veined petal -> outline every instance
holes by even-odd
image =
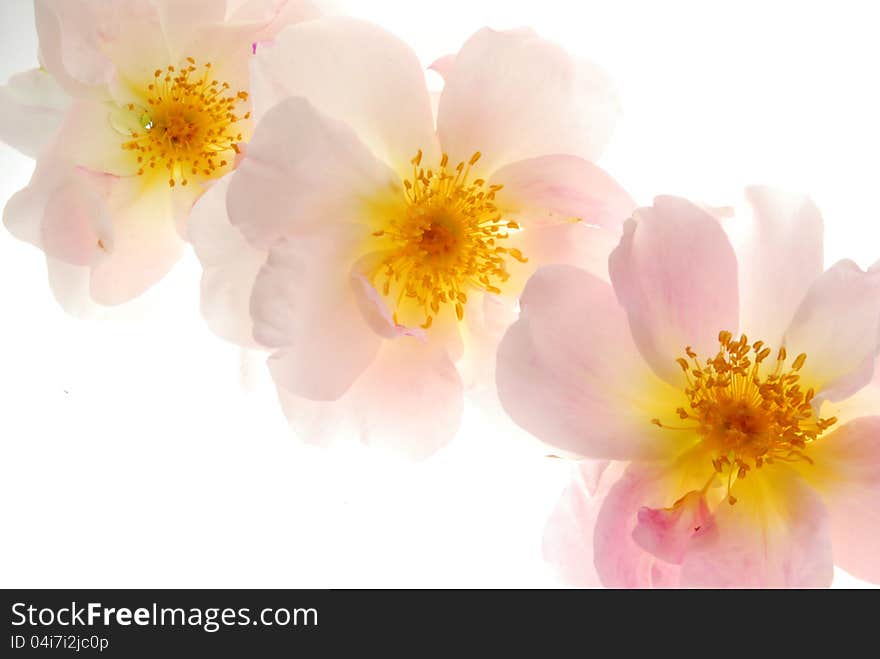
[[[416,338],[407,336],[384,342],[375,361],[354,383],[348,391],[336,401],[314,401],[293,395],[279,386],[279,397],[290,424],[308,443],[326,444],[355,436],[369,446],[414,460],[424,459],[440,449],[453,438],[460,425],[463,405],[461,381],[455,368],[445,352]]]
[[[808,450],[814,465],[803,465],[799,471],[822,495],[829,511],[831,540],[835,563],[858,578],[880,583],[880,509],[877,504],[880,499],[880,416],[868,416],[851,421],[816,441]]]
[[[874,361],[880,347],[880,271],[863,271],[852,261],[841,261],[830,268],[813,283],[796,312],[785,334],[785,345],[790,355],[806,353],[807,357],[801,372],[802,381],[815,387],[820,398],[834,401],[843,399],[853,394],[870,381],[874,372]]]
[[[543,441],[569,454],[598,459],[647,459],[673,455],[690,439],[690,435],[664,430],[651,423],[652,418],[669,416],[681,403],[681,394],[654,376],[635,350],[623,310],[619,307],[610,286],[586,272],[569,266],[545,266],[533,276],[522,295],[520,318],[508,331],[498,350],[497,383],[500,399],[513,420]]]
[[[571,57],[563,49],[528,30],[501,32],[483,29],[471,37],[456,56],[454,65],[449,69],[440,102],[437,125],[441,143],[453,162],[466,161],[477,147],[484,155],[483,166],[490,172],[504,164],[547,154],[573,154],[592,160],[597,159],[609,139],[619,108],[616,97],[608,80],[594,65]]]
[[[575,156],[553,155],[532,158],[505,166],[492,175],[491,183],[505,186],[497,193],[498,206],[505,217],[516,221],[523,230],[511,234],[508,245],[519,249],[528,260],[526,264],[515,264],[511,269],[511,288],[515,290],[539,267],[546,264],[570,264],[587,270],[603,279],[608,277],[608,255],[619,242],[623,224],[635,209],[635,204],[626,192],[606,173],[594,164]]]
[[[254,335],[258,343],[277,350],[268,361],[276,383],[293,394],[315,400],[336,400],[372,362],[381,342],[380,336],[366,323],[359,308],[350,271],[358,246],[368,232],[362,225],[338,223],[326,225],[298,235],[295,240],[282,240],[270,249],[268,258],[256,280],[251,300],[251,314],[254,320]]]
[[[735,484],[736,504],[719,503],[714,512],[714,526],[710,532],[695,535],[688,547],[681,566],[681,585],[689,587],[728,588],[801,588],[828,587],[833,577],[833,562],[827,511],[819,495],[792,469],[782,464],[775,464]]]
[[[741,309],[741,326],[743,330],[773,346],[781,345],[782,336],[810,286],[823,272],[823,223],[819,211],[809,198],[765,187],[747,188],[746,197],[753,210],[743,243],[738,250]]]
[[[280,236],[292,236],[311,225],[340,221],[356,221],[368,212],[371,201],[382,195],[403,199],[400,179],[385,165],[374,157],[345,123],[321,116],[307,100],[292,98],[279,103],[261,121],[248,147],[247,156],[233,175],[227,200],[230,221],[256,246],[267,248]]]
[[[49,73],[42,69],[34,69],[11,77],[6,85],[0,87],[0,140],[12,146],[28,156],[35,157],[50,143],[62,125],[64,114],[70,103],[70,97],[66,94]]]
[[[716,354],[720,330],[737,333],[739,308],[737,277],[737,262],[732,246],[716,218],[684,199],[673,197],[658,197],[652,207],[638,209],[632,219],[625,224],[623,240],[609,258],[609,269],[615,291],[628,316],[632,334],[641,353],[657,375],[674,384],[683,383],[682,372],[675,360],[684,354],[687,345],[704,357]]]
[[[436,159],[436,141],[432,111],[423,70],[414,52],[400,40],[378,27],[355,19],[335,17],[305,22],[286,30],[271,44],[258,48],[252,71],[255,115],[258,119],[283,98],[290,96],[304,96],[321,112],[348,125],[376,156],[406,174],[410,169],[409,160],[421,149],[430,163]]]

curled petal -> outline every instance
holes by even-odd
[[[658,508],[642,507],[638,512],[638,521],[633,533],[633,538],[638,545],[661,560],[674,564],[680,564],[692,538],[713,531],[714,522],[708,506],[704,492],[695,490],[687,493],[669,508]]]

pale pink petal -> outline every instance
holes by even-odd
[[[377,157],[404,171],[410,168],[409,162],[420,148],[425,153],[427,161],[433,162],[436,151],[433,116],[423,70],[414,52],[400,40],[378,27],[355,19],[335,17],[305,22],[283,31],[274,42],[258,48],[252,71],[256,117],[260,117],[274,105],[288,96],[304,96],[322,113],[348,124]]]
[[[6,85],[0,87],[0,140],[17,149],[27,156],[36,157],[53,139],[62,125],[65,112],[70,103],[70,98],[58,85],[52,76],[42,69],[35,69],[12,76]]]
[[[567,453],[596,459],[642,459],[666,456],[680,449],[680,442],[686,439],[682,434],[664,430],[651,423],[651,418],[668,418],[681,403],[681,395],[652,374],[633,345],[626,318],[609,285],[586,272],[569,266],[545,266],[531,278],[521,298],[521,317],[508,331],[498,350],[497,383],[500,399],[513,420],[543,441]]]
[[[387,339],[392,339],[402,336],[412,336],[424,341],[428,341],[428,333],[420,327],[409,327],[397,322],[385,299],[370,282],[368,278],[364,273],[364,263],[371,260],[372,254],[370,254],[355,263],[352,269],[352,286],[358,306],[365,321],[375,333]]]
[[[811,286],[785,334],[785,344],[790,355],[806,353],[806,362],[801,371],[801,379],[808,386],[813,386],[822,398],[834,401],[848,397],[870,381],[874,372],[874,360],[880,346],[880,271],[863,271],[852,261],[841,261],[822,274]]]
[[[99,0],[84,0],[80,2],[70,2],[66,0],[35,0],[34,5],[36,26],[39,39],[39,54],[41,64],[65,90],[76,95],[89,94],[92,87],[105,83],[112,71],[112,64],[102,50],[102,44],[114,34],[113,24],[116,11],[126,11],[130,5],[143,4],[134,0],[128,0],[110,5]]]
[[[806,466],[800,471],[822,494],[829,511],[831,539],[835,563],[858,578],[880,583],[880,463],[880,416],[871,416],[857,419],[822,437],[810,446],[808,454],[814,462],[814,466]]]
[[[633,533],[633,540],[646,551],[667,563],[680,564],[687,549],[694,538],[713,530],[714,522],[704,492],[692,489],[669,507],[661,508],[641,507],[638,512],[638,521]]]
[[[464,327],[462,334],[464,355],[458,365],[465,387],[471,395],[485,393],[495,400],[487,401],[494,407],[500,406],[495,393],[495,369],[498,347],[506,331],[519,316],[518,302],[517,298],[499,295],[487,294],[476,298],[469,303],[464,318]],[[499,407],[499,413],[504,413]]]
[[[113,230],[112,243],[106,246],[106,255],[92,270],[90,288],[92,298],[102,305],[114,305],[129,301],[159,281],[177,262],[182,254],[184,245],[177,231],[170,189],[164,188],[145,192],[137,179],[118,179],[106,175],[105,190],[108,217],[112,218]],[[180,190],[176,190],[174,194],[187,194]]]
[[[753,341],[760,340],[771,346],[779,347],[785,330],[810,286],[823,271],[823,223],[819,211],[809,198],[765,187],[751,187],[746,190],[746,197],[752,209],[751,217],[744,221],[746,226],[736,228],[745,232],[743,244],[738,250],[741,311],[741,328]]]
[[[268,255],[267,251],[253,247],[235,227],[230,224],[226,211],[226,198],[231,178],[225,177],[207,191],[196,203],[189,218],[188,237],[203,268],[201,283],[201,312],[211,330],[226,340],[248,347],[254,347],[258,345],[253,337],[253,321],[250,314],[250,300],[255,280]]]
[[[436,59],[428,68],[433,71],[434,71],[444,79],[444,82],[449,77],[454,67],[456,58],[456,54],[449,54]]]
[[[594,65],[571,57],[563,49],[528,30],[501,32],[483,29],[470,38],[456,56],[454,67],[449,72],[440,102],[437,125],[441,143],[453,162],[466,161],[476,150],[484,154],[481,164],[488,172],[507,163],[548,154],[573,154],[592,160],[597,159],[609,139],[619,109],[616,97],[607,79]]]
[[[281,242],[273,247],[255,282],[250,308],[254,323],[254,336],[260,344],[277,350],[268,361],[276,383],[296,395],[315,400],[333,400],[339,398],[373,361],[382,339],[364,320],[355,293],[350,267],[354,259],[352,253],[368,231],[363,225],[335,223],[300,233],[295,239]]]
[[[512,263],[510,269],[515,281],[527,276],[543,264],[570,264],[587,270],[603,279],[608,279],[608,255],[619,242],[624,221],[630,217],[636,205],[626,192],[606,173],[594,164],[574,156],[554,155],[533,158],[505,166],[493,174],[490,183],[504,186],[497,194],[498,205],[505,218],[516,220],[523,230],[512,234],[508,246],[519,248],[528,260],[526,264]]]
[[[661,507],[667,504],[670,490],[669,473],[666,465],[635,463],[630,465],[603,498],[594,526],[594,555],[595,567],[605,587],[620,588],[654,588],[677,587],[679,579],[679,566],[662,560],[642,548],[632,537],[638,523],[638,512],[645,507]]]
[[[44,158],[38,160],[29,184],[11,197],[4,208],[2,221],[10,233],[18,239],[30,243],[43,250],[43,236],[42,225],[48,203],[54,192],[76,178],[76,168],[67,162],[52,158]]]
[[[210,26],[221,25],[226,21],[227,0],[154,0],[157,8],[162,31],[172,54],[179,56],[194,55],[190,51],[183,55],[195,34]]]
[[[132,153],[123,149],[122,145],[131,138],[114,127],[109,104],[91,100],[77,100],[71,106],[54,143],[46,154],[46,157],[63,159],[96,173],[107,173],[119,176],[135,176],[139,167]]]
[[[376,360],[337,401],[313,401],[294,395],[279,387],[279,397],[290,424],[303,440],[312,443],[327,444],[355,437],[371,447],[416,460],[426,458],[447,444],[454,436],[461,422],[463,399],[461,381],[454,366],[445,353],[414,337],[402,337],[396,340],[384,341]]]
[[[304,227],[335,221],[355,221],[366,211],[368,199],[399,191],[398,198],[403,200],[401,180],[385,165],[374,157],[347,125],[320,115],[307,100],[292,97],[277,105],[261,121],[247,149],[247,156],[233,175],[227,200],[230,221],[256,246],[269,247],[280,236],[291,236]]]
[[[101,177],[76,167],[63,160],[55,158],[50,154],[39,161],[28,186],[13,195],[4,209],[4,222],[11,233],[19,239],[29,242],[46,252],[48,256],[76,265],[86,266],[96,263],[105,257],[105,251],[113,245],[113,229],[100,182]]]
[[[280,31],[289,25],[320,17],[321,13],[317,6],[308,0],[231,0],[228,5],[227,15],[231,23],[254,23],[262,26],[258,33],[254,36],[254,42],[260,42],[273,38]]]
[[[58,303],[65,312],[79,319],[92,319],[100,314],[102,307],[93,301],[89,291],[91,271],[90,267],[73,265],[57,259],[47,256],[46,260],[47,266],[48,282],[53,295]]]
[[[583,588],[594,588],[602,585],[594,565],[593,534],[596,520],[602,501],[602,497],[595,497],[595,486],[592,474],[589,466],[578,465],[574,472],[574,476],[564,491],[546,524],[543,536],[543,555],[546,562],[553,566],[562,582],[568,585]]]
[[[501,210],[519,213],[526,228],[569,221],[577,221],[619,232],[623,223],[637,207],[631,198],[613,178],[596,165],[579,157],[567,155],[546,155],[519,161],[505,166],[493,173],[490,183],[505,186],[496,194],[497,204]]]
[[[78,172],[69,181],[55,189],[47,199],[41,225],[41,244],[46,254],[71,264],[84,266],[95,264],[105,257],[107,251],[114,248],[114,232],[106,203],[88,181],[91,175],[84,172]]]
[[[685,354],[685,348],[690,345],[703,358],[714,356],[718,348],[718,333],[724,329],[736,334],[738,327],[737,261],[730,243],[717,219],[686,200],[662,195],[656,199],[652,207],[638,209],[633,218],[625,223],[623,239],[609,259],[609,271],[618,297],[627,312],[635,343],[655,373],[672,384],[683,381],[681,370],[675,360]]]
[[[738,500],[733,506],[723,501],[715,508],[714,525],[707,533],[695,534],[686,551],[681,568],[681,585],[689,587],[730,588],[804,588],[827,587],[832,582],[833,562],[827,511],[818,493],[790,468],[776,463],[737,482],[733,492]]]

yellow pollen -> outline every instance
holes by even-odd
[[[217,170],[225,168],[239,150],[238,143],[244,139],[236,124],[251,117],[249,112],[242,115],[236,114],[236,106],[248,100],[248,94],[243,91],[232,93],[228,83],[212,79],[212,66],[209,62],[198,68],[193,57],[187,57],[185,65],[180,68],[171,66],[154,71],[153,81],[147,85],[147,108],[142,108],[130,103],[126,109],[135,114],[142,130],[131,131],[130,140],[121,145],[124,150],[137,152],[138,176],[159,168],[167,173],[169,186],[188,185],[190,177],[212,177],[217,175]]]
[[[394,300],[396,310],[403,304],[414,303],[423,319],[422,327],[428,329],[443,307],[452,309],[460,322],[463,318],[469,292],[475,290],[498,294],[510,275],[507,269],[508,258],[524,264],[527,260],[519,249],[502,245],[520,226],[514,221],[504,219],[495,202],[496,193],[502,189],[502,185],[489,185],[482,179],[469,180],[471,167],[477,163],[481,155],[478,151],[467,161],[450,168],[448,155],[444,154],[437,169],[424,169],[420,152],[411,161],[413,169],[412,178],[404,181],[406,212],[388,219],[384,227],[372,234],[386,242],[386,255],[372,273],[371,280],[384,295]]]
[[[702,361],[690,347],[685,348],[686,356],[676,360],[689,382],[684,390],[688,405],[674,410],[679,421],[673,426],[652,418],[651,423],[662,428],[695,431],[712,455],[712,466],[718,475],[727,475],[728,500],[732,505],[737,499],[730,494],[731,483],[736,479],[744,479],[751,470],[776,462],[813,461],[804,452],[820,435],[837,422],[836,418],[817,418],[811,405],[816,392],[811,388],[803,389],[799,373],[808,356],[801,352],[787,368],[787,353],[784,347],[779,349],[774,359],[768,364],[773,351],[760,340],[750,344],[745,334],[736,340],[729,331],[721,331],[718,338],[721,347],[715,356]]]

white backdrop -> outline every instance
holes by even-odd
[[[328,451],[305,447],[289,432],[262,367],[209,333],[198,313],[198,265],[191,253],[168,278],[136,302],[87,322],[66,316],[51,297],[40,252],[0,233],[0,587],[166,587],[553,586],[556,582],[540,553],[542,527],[565,483],[569,468],[560,461],[540,458],[535,446],[512,440],[470,406],[456,441],[432,459],[419,465],[400,464],[353,447]],[[626,115],[602,163],[643,204],[659,193],[680,194],[712,204],[729,204],[745,183],[769,183],[811,193],[825,214],[828,262],[847,256],[866,266],[880,258],[880,215],[875,200],[880,178],[880,49],[872,3],[612,1],[598,2],[479,0],[437,2],[337,0],[338,8],[386,26],[412,45],[426,64],[458,47],[476,28],[529,26],[600,63],[617,83]],[[36,39],[30,0],[0,0],[0,80],[36,64]],[[0,144],[0,206],[29,179],[34,163]],[[835,585],[862,585],[840,571]]]

